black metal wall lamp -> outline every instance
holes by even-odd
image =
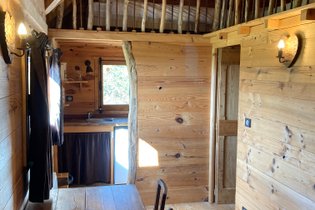
[[[25,52],[25,51],[28,47],[28,45],[25,41],[25,39],[27,36],[27,30],[24,24],[25,23],[20,23],[18,29],[18,34],[21,40],[21,47],[16,48],[22,52],[19,54],[15,52],[10,52],[7,44],[6,37],[6,29],[5,20],[6,12],[1,9],[3,8],[0,8],[0,44],[2,55],[3,58],[6,64],[11,64],[12,62],[10,55],[10,54],[20,57],[24,56]]]

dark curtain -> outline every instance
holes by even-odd
[[[45,55],[48,42],[48,38],[45,34],[33,32],[33,36],[28,40],[31,50],[30,58],[31,62],[30,76],[30,91],[31,93],[28,99],[29,106],[30,124],[29,160],[30,174],[29,200],[33,202],[43,202],[44,199],[49,199],[49,191],[52,185],[52,173],[51,136],[49,120],[48,97],[47,81],[48,77],[48,72],[46,66],[46,59]]]
[[[110,133],[68,133],[64,135],[64,143],[58,150],[58,162],[59,172],[69,172],[70,175],[73,176],[73,185],[88,185],[99,182],[106,183],[110,183],[111,165],[110,166],[111,159],[110,150]]]

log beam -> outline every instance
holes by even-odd
[[[138,94],[138,83],[137,76],[136,63],[134,57],[132,53],[132,47],[131,42],[124,41],[123,44],[123,51],[127,66],[129,72],[130,96],[129,110],[128,123],[128,128],[129,150],[129,163],[128,180],[128,184],[134,184],[136,180],[137,159],[138,137],[138,122],[137,118],[138,108],[137,102]]]
[[[53,1],[52,1],[48,7],[47,7],[45,11],[45,15],[47,15],[52,11],[60,4],[65,0],[55,0]]]

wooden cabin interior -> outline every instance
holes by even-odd
[[[93,0],[0,0],[0,119],[0,209],[56,209],[126,210],[155,209],[158,180],[162,179],[167,184],[166,209],[182,210],[193,209],[231,210],[302,209],[308,210],[315,209],[315,61],[313,51],[315,47],[315,0]],[[20,33],[20,23],[24,23],[26,34]],[[52,129],[52,119],[56,119],[57,131]],[[56,107],[57,114],[51,115]]]

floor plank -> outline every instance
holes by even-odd
[[[165,209],[169,210],[171,208],[174,210],[234,210],[235,206],[234,204],[210,204],[206,202],[197,202],[195,203],[190,203],[172,204],[167,204]],[[153,206],[148,206],[147,205],[146,210],[153,210]]]

